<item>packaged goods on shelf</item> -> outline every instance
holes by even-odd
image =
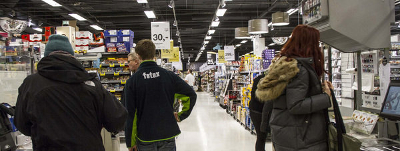
[[[106,37],[115,36],[119,36],[117,34],[117,30],[104,30],[104,36]]]
[[[79,31],[77,32],[76,33],[76,39],[92,39],[93,38],[93,34],[89,31]]]

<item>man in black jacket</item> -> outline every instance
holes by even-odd
[[[135,50],[141,62],[141,63],[137,71],[126,83],[125,91],[126,107],[129,113],[125,133],[127,146],[130,150],[163,151],[171,151],[176,149],[175,141],[175,137],[181,133],[177,123],[187,118],[190,114],[195,104],[197,96],[193,89],[182,79],[173,73],[158,66],[153,60],[156,51],[154,43],[150,40],[146,39],[138,42]],[[182,111],[178,113],[174,113],[173,106],[175,97],[182,100],[183,107]]]
[[[19,88],[19,93],[15,113],[15,124],[19,131],[28,136],[31,136],[34,150],[59,151],[75,151],[79,150],[96,151],[105,151],[100,133],[104,126],[109,132],[117,132],[123,129],[125,120],[127,116],[127,112],[120,102],[102,87],[101,83],[92,76],[88,74],[80,63],[73,56],[74,53],[71,45],[67,37],[59,35],[51,35],[45,49],[45,57],[38,63],[38,73],[28,76]]]

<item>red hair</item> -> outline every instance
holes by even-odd
[[[301,57],[304,58],[312,57],[314,61],[312,65],[316,72],[319,77],[321,78],[323,73],[325,72],[324,67],[324,57],[321,50],[319,46],[320,34],[318,30],[312,27],[305,25],[298,25],[298,26],[294,28],[291,38],[290,37],[288,41],[282,48],[280,54],[281,56],[285,56],[289,58]]]

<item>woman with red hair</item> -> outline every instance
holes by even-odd
[[[272,101],[273,107],[268,111],[263,109],[263,122],[261,126],[269,124],[271,131],[273,144],[276,151],[308,151],[312,150],[319,151],[324,151],[328,150],[327,141],[327,127],[326,114],[324,110],[330,107],[330,91],[331,83],[324,81],[324,87],[321,83],[321,79],[324,73],[324,60],[319,44],[320,35],[318,30],[312,27],[305,25],[298,25],[293,31],[291,37],[283,47],[280,54],[269,68],[265,77],[261,79],[257,86],[256,97],[260,100],[266,102]],[[269,109],[265,106],[264,109]]]

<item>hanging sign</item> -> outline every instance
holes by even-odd
[[[225,57],[224,50],[218,50],[218,63],[226,63]]]
[[[262,57],[262,52],[265,48],[265,38],[259,38],[257,35],[255,39],[253,39],[253,47],[254,55],[256,55],[258,57]]]
[[[173,51],[173,40],[170,41],[170,47],[171,45],[170,49],[161,49],[161,58],[165,58],[169,59],[173,58],[172,49]]]
[[[211,53],[207,53],[207,65],[215,65],[216,63],[216,55]]]
[[[169,62],[179,62],[180,60],[180,56],[179,47],[173,47],[172,52],[171,50],[172,58],[169,58]]]
[[[231,46],[224,46],[224,50],[225,60],[228,61],[233,61],[235,60],[235,56],[234,47],[233,45]]]
[[[151,38],[156,47],[156,49],[170,49],[170,26],[169,22],[151,22]]]

